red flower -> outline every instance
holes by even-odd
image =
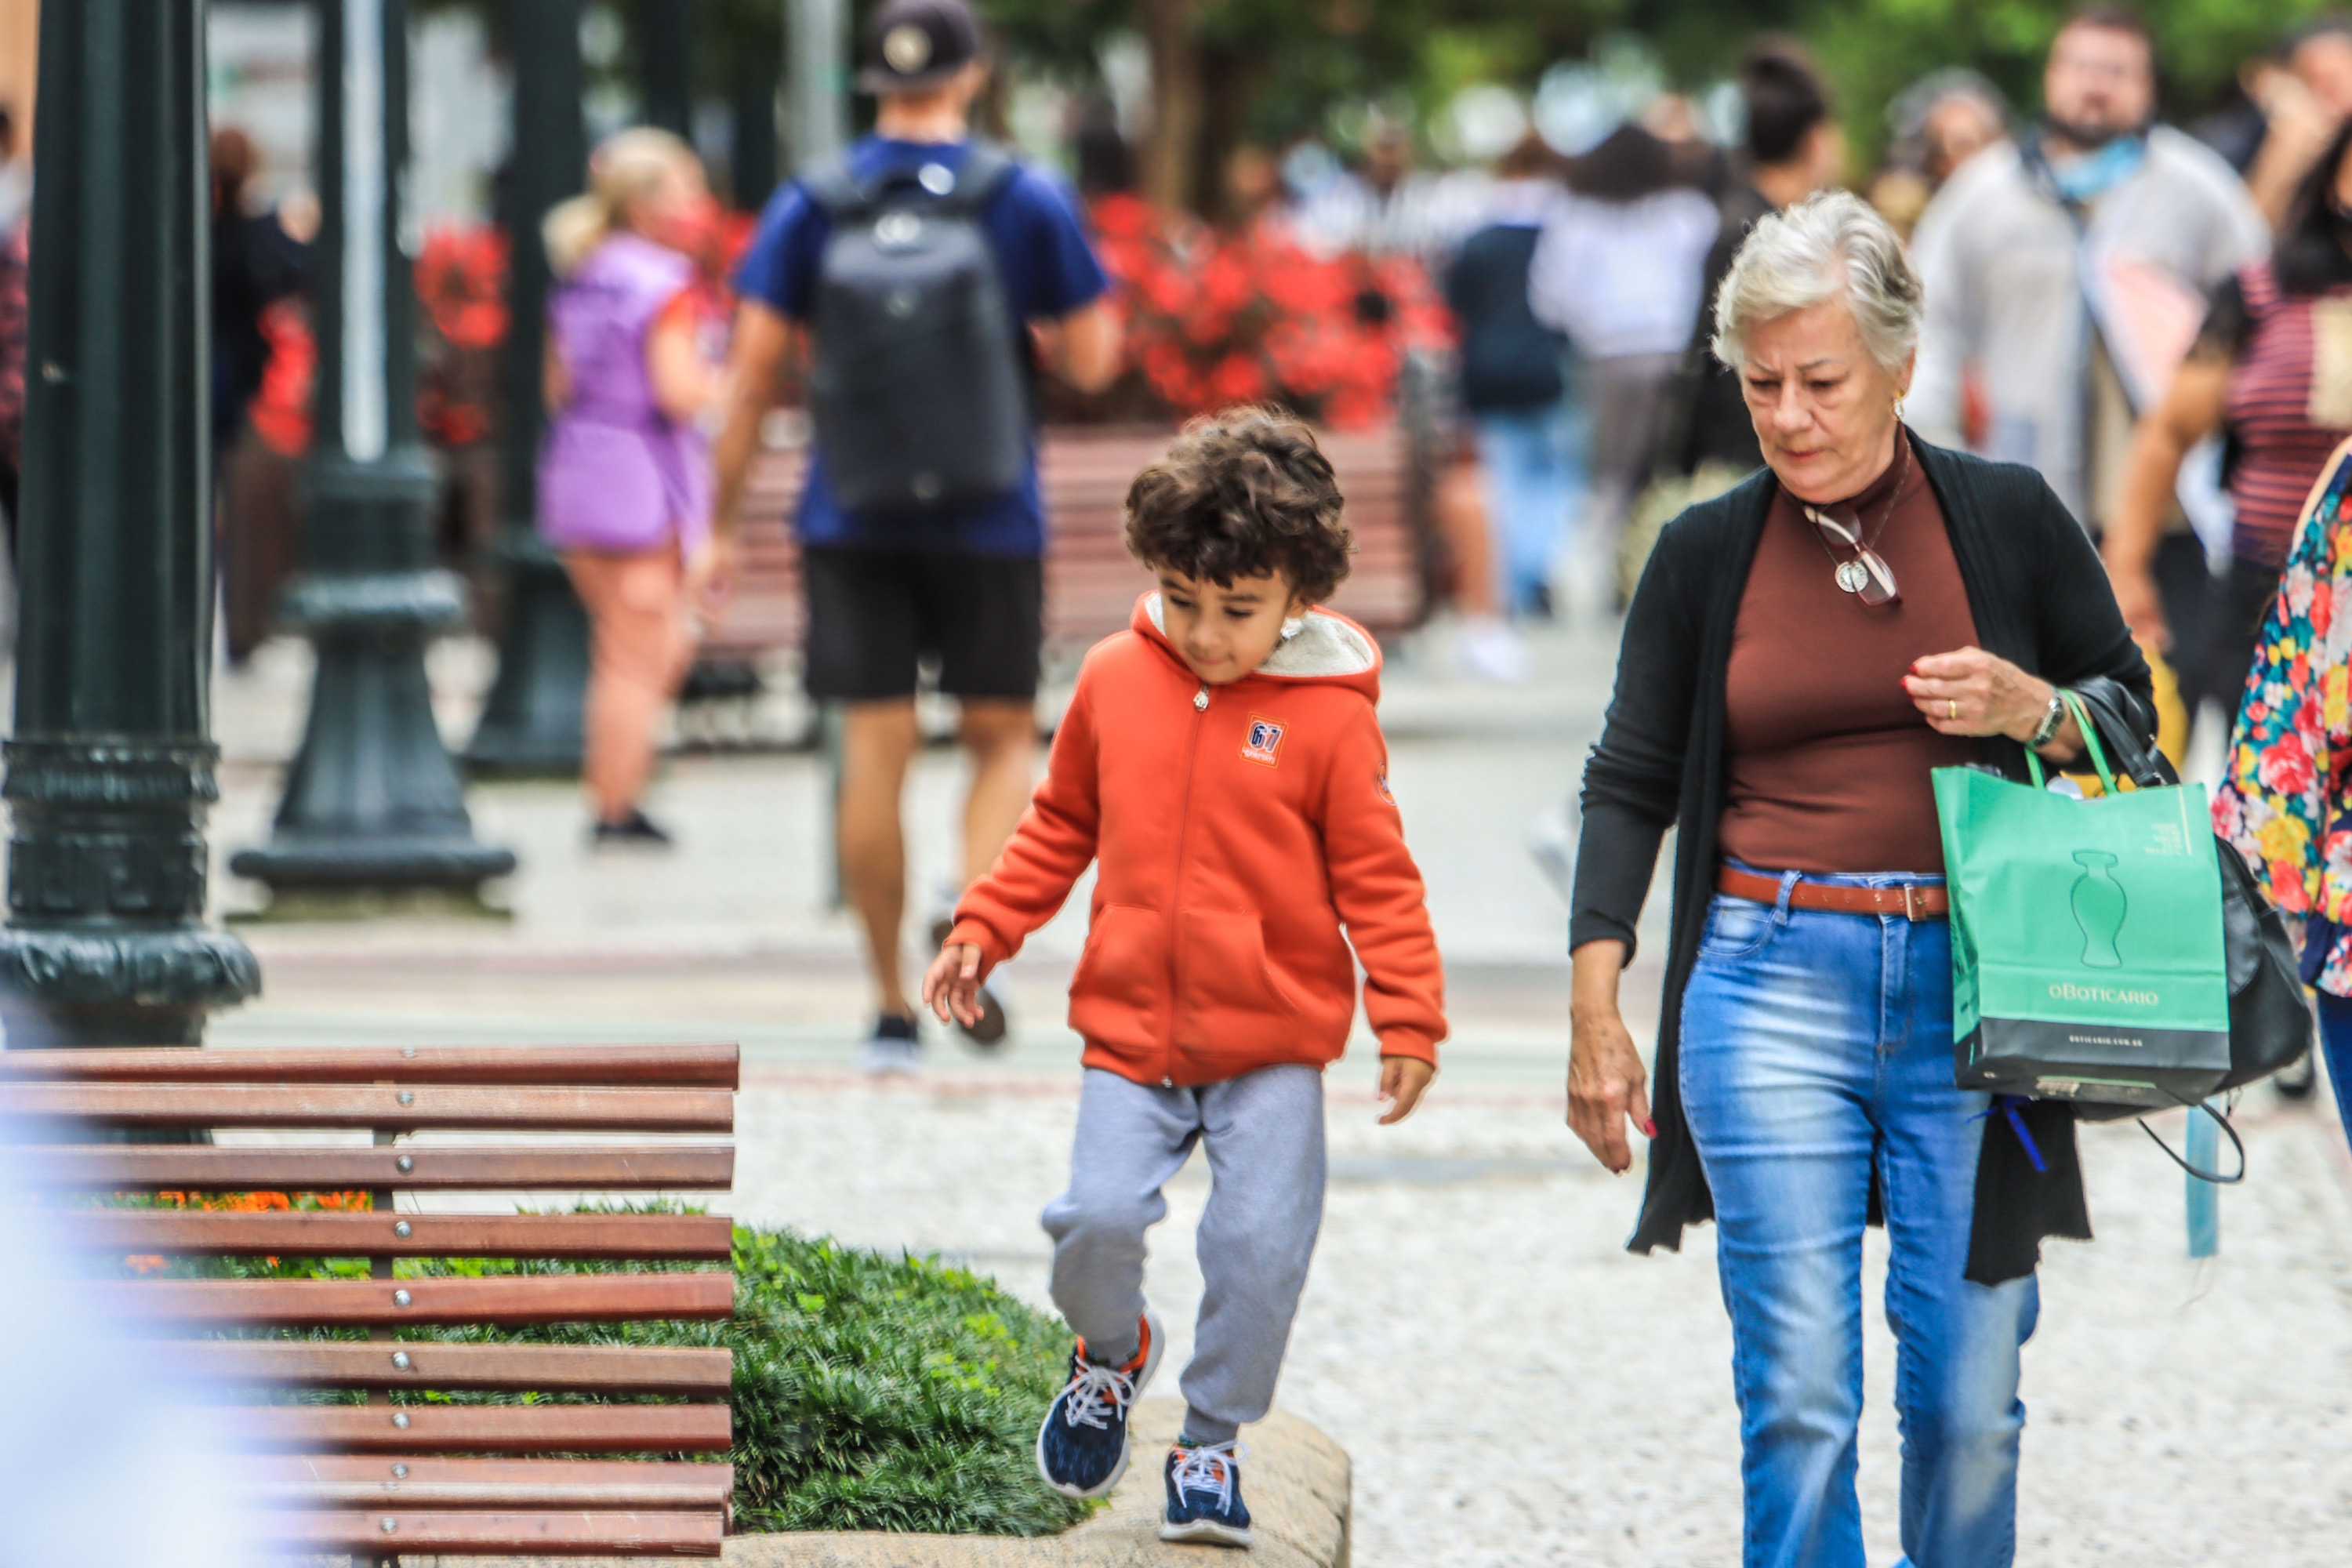
[[[1232,331],[1234,324],[1231,315],[1204,304],[1190,312],[1185,322],[1184,334],[1192,342],[1203,348],[1213,348],[1225,340]]]
[[[1148,203],[1131,194],[1113,193],[1095,198],[1089,207],[1089,216],[1098,237],[1104,239],[1141,239],[1156,233],[1158,226],[1157,213]]]
[[[456,347],[487,349],[503,341],[508,324],[504,298],[509,250],[503,232],[487,225],[470,227],[436,229],[426,237],[414,268],[415,287],[437,331]]]
[[[1217,248],[1199,270],[1200,290],[1206,304],[1215,310],[1230,313],[1241,310],[1259,290],[1249,266],[1232,245]]]
[[[1223,403],[1246,403],[1262,398],[1265,395],[1266,382],[1263,369],[1255,359],[1237,351],[1225,356],[1210,374],[1210,388]]]
[[[1166,314],[1176,315],[1182,313],[1189,305],[1193,290],[1191,281],[1172,268],[1156,266],[1144,272],[1139,279],[1139,290],[1148,307]]]

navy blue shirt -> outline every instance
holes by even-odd
[[[1058,179],[1024,163],[1004,184],[981,216],[1012,309],[1024,321],[1063,317],[1095,300],[1109,288],[1071,196]],[[813,545],[861,544],[1007,555],[1041,555],[1045,546],[1044,515],[1033,442],[1023,482],[1013,492],[966,510],[930,517],[862,523],[839,509],[829,489],[821,450],[814,453],[797,513],[802,542]],[[784,184],[769,202],[734,280],[740,295],[760,300],[794,323],[807,323],[832,223],[796,180]],[[852,174],[862,181],[936,161],[960,170],[971,144],[919,143],[868,136],[849,150]]]

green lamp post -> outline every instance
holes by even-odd
[[[645,123],[692,140],[693,67],[698,20],[697,0],[638,0],[635,28]]]
[[[208,207],[202,0],[44,0],[40,18],[38,135],[42,170],[33,212],[15,730],[5,747],[5,796],[11,809],[6,927],[0,931],[0,1003],[11,1046],[199,1044],[207,1013],[258,993],[259,967],[242,942],[204,924],[207,876],[205,814],[217,796],[207,701],[212,595],[206,309]]]
[[[587,621],[560,562],[536,533],[536,458],[544,420],[541,377],[545,312],[551,273],[539,231],[548,210],[581,189],[586,159],[580,33],[581,0],[530,0],[508,7],[507,28],[514,68],[512,150],[503,218],[509,239],[509,331],[499,372],[502,406],[500,495],[505,521],[496,554],[505,568],[506,603],[497,675],[465,757],[477,772],[552,774],[576,773],[581,763],[587,661]]]
[[[319,903],[347,911],[425,894],[477,899],[482,881],[514,870],[513,854],[476,841],[457,771],[435,725],[424,658],[429,641],[462,620],[466,603],[460,579],[434,566],[427,521],[438,478],[415,426],[413,278],[399,230],[408,146],[407,0],[327,0],[319,6],[319,161],[321,225],[314,253],[312,306],[320,352],[314,405],[318,443],[306,472],[305,573],[285,596],[285,616],[310,635],[318,657],[307,727],[268,845],[238,852],[230,869],[272,887],[275,910],[301,912]]]

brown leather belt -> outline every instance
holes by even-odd
[[[1913,921],[1948,919],[1948,903],[1946,887],[1939,884],[1911,883],[1872,887],[1799,880],[1791,889],[1789,901],[1792,908],[1863,915],[1899,914]],[[1777,905],[1780,895],[1780,879],[1724,867],[1718,874],[1717,889],[1734,897],[1768,905]]]

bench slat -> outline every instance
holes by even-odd
[[[724,1089],[340,1085],[158,1084],[0,1082],[0,1115],[73,1118],[121,1125],[185,1128],[342,1128],[672,1131],[722,1132],[732,1129],[733,1096]]]
[[[327,1327],[484,1323],[512,1325],[653,1320],[719,1321],[732,1314],[733,1276],[724,1271],[390,1280],[252,1279],[230,1280],[151,1279],[101,1282],[94,1288],[103,1307],[130,1319],[219,1327]]]
[[[224,1415],[224,1422],[254,1444],[308,1452],[340,1447],[345,1453],[725,1453],[734,1442],[734,1425],[726,1405],[242,1405]]]
[[[740,1051],[732,1044],[566,1047],[444,1047],[339,1048],[260,1047],[110,1047],[28,1050],[0,1053],[0,1080],[108,1081],[232,1081],[250,1083],[368,1083],[388,1080],[409,1083],[739,1088]]]
[[[464,1405],[415,1404],[401,1405],[243,1406],[221,1414],[225,1426],[253,1444],[307,1452],[328,1448],[361,1453],[723,1452],[732,1444],[730,1406],[717,1404],[677,1405]]]
[[[449,1344],[423,1342],[374,1342],[205,1340],[168,1342],[162,1348],[198,1374],[215,1383],[361,1389],[502,1390],[572,1393],[726,1394],[731,1387],[732,1352],[725,1348]],[[405,1369],[394,1364],[395,1353],[407,1361]]]
[[[731,1256],[732,1221],[722,1215],[579,1214],[501,1215],[283,1212],[252,1213],[114,1209],[77,1212],[66,1231],[83,1248],[110,1252],[195,1256],[249,1255],[314,1258],[379,1256],[527,1258],[727,1259]]]
[[[267,1505],[296,1508],[350,1507],[647,1510],[727,1509],[733,1492],[733,1468],[726,1463],[366,1457],[344,1455],[257,1456],[243,1468],[250,1495]],[[392,1474],[396,1462],[406,1473]]]
[[[398,1510],[327,1510],[287,1512],[274,1517],[268,1529],[278,1544],[309,1552],[348,1552],[358,1556],[458,1554],[608,1555],[619,1552],[639,1555],[719,1557],[725,1527],[719,1515],[677,1512],[497,1512]]]
[[[393,1188],[412,1191],[701,1191],[732,1187],[734,1152],[731,1145],[679,1145],[505,1148],[434,1144],[394,1147],[292,1147],[106,1144],[29,1147],[22,1163],[27,1179],[62,1190],[332,1191]]]

